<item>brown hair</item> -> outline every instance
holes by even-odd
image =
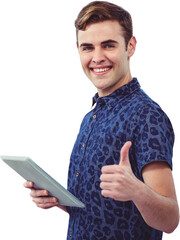
[[[89,24],[101,22],[108,20],[117,20],[123,29],[123,32],[126,45],[127,46],[130,39],[133,35],[133,30],[131,14],[119,6],[105,1],[93,1],[84,7],[80,12],[75,22],[76,31],[76,35],[78,36],[78,30],[80,30],[84,31]],[[77,41],[78,41],[78,37],[77,36]]]

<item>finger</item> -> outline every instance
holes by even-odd
[[[34,198],[38,197],[42,197],[50,195],[48,194],[50,193],[46,190],[42,190],[32,189],[30,193],[30,196]]]
[[[111,190],[102,190],[101,193],[102,196],[105,197],[109,198],[113,198],[113,195]]]
[[[44,204],[36,204],[36,206],[40,208],[45,209],[51,208],[59,205],[58,203],[48,203]]]
[[[100,188],[103,190],[111,190],[113,185],[111,184],[113,183],[107,182],[101,182],[100,184]]]
[[[35,202],[37,204],[45,204],[54,203],[58,203],[58,202],[57,198],[53,197],[36,197],[38,198],[34,198],[32,199],[34,203]]]
[[[129,140],[128,142],[126,142],[123,146],[121,150],[121,154],[120,161],[119,165],[123,166],[121,165],[126,165],[126,166],[130,165],[129,158],[129,150],[132,144]]]
[[[56,206],[58,206],[59,205],[58,200],[54,197],[46,197],[48,198],[44,197],[39,197],[41,198],[34,198],[33,201],[36,205],[37,207],[45,209],[50,208]]]
[[[100,180],[103,182],[113,182],[115,180],[116,176],[115,174],[103,174],[100,176]]]
[[[108,173],[106,174],[112,174],[116,172],[117,172],[118,165],[106,165],[108,166],[104,166],[101,168],[101,172],[104,174]]]
[[[27,181],[22,185],[26,188],[33,188],[34,184],[33,182]]]

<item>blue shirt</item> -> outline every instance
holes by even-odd
[[[126,141],[131,141],[132,145],[129,155],[132,169],[136,177],[142,181],[142,170],[144,166],[154,161],[165,161],[172,169],[172,152],[174,140],[174,133],[170,121],[159,105],[150,99],[140,87],[138,80],[134,78],[132,81],[118,89],[108,96],[100,97],[96,94],[93,100],[96,105],[84,118],[71,155],[68,178],[68,190],[84,203],[86,207],[84,209],[68,207],[68,211],[70,216],[67,240],[151,240],[158,240],[162,239],[162,232],[152,228],[147,225],[135,205],[132,201],[123,202],[103,197],[101,194],[100,183],[101,167],[107,165],[119,164],[120,158],[120,150]]]

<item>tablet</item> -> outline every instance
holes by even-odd
[[[28,157],[7,156],[0,156],[3,161],[13,169],[26,180],[34,183],[34,188],[39,189],[47,190],[48,191],[50,196],[56,197],[58,200],[60,205],[83,208],[85,207],[85,205],[66,189],[42,169],[33,161]]]

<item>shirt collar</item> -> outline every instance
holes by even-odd
[[[103,97],[99,97],[98,93],[97,92],[93,98],[93,101],[92,106],[96,103],[103,102],[109,106],[109,107],[113,107],[117,102],[117,100],[120,101],[122,100],[131,94],[138,89],[140,89],[140,85],[137,79],[138,78],[133,78],[129,83],[123,86],[116,90],[112,93],[110,95]]]

